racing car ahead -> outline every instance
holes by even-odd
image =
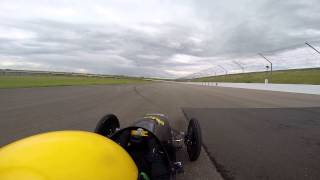
[[[187,150],[190,161],[196,161],[200,155],[202,142],[201,129],[198,121],[193,118],[189,120],[188,126],[186,132],[180,132],[172,129],[166,116],[162,114],[147,114],[146,116],[139,120],[131,126],[121,129],[119,119],[113,114],[107,114],[98,122],[96,127],[95,132],[112,140],[118,144],[127,151],[134,161],[138,168],[139,174],[139,180],[174,180],[177,173],[183,172],[183,167],[181,162],[177,161],[176,156],[177,151],[185,146]]]

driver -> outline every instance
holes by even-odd
[[[56,131],[37,135],[26,138],[0,148],[0,179],[3,180],[135,180],[139,179],[148,180],[149,178],[146,174],[142,172],[138,174],[138,170],[136,165],[128,153],[122,147],[111,140],[97,134],[83,131]]]

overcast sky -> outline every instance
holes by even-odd
[[[0,68],[64,71],[115,74],[174,78],[184,76],[214,66],[222,59],[231,59],[237,57],[249,57],[258,53],[292,46],[306,42],[320,39],[320,0],[166,0],[65,0],[0,0]]]

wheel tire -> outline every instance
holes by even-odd
[[[186,141],[187,150],[189,157],[190,161],[194,161],[197,160],[200,154],[202,145],[202,139],[201,128],[199,122],[195,119],[191,119],[189,122],[186,138],[187,143]]]
[[[110,137],[111,136],[116,132],[117,128],[120,128],[120,124],[118,118],[113,114],[107,114],[98,121],[100,122],[98,122],[94,132],[98,134],[102,135],[106,137]]]

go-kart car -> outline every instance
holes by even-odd
[[[139,180],[146,180],[150,179],[155,180],[174,180],[177,173],[183,172],[183,167],[181,162],[176,161],[176,151],[186,145],[186,147],[190,161],[194,161],[198,159],[201,151],[202,140],[201,133],[201,129],[199,123],[196,119],[190,119],[187,130],[186,132],[179,132],[171,128],[167,117],[162,114],[147,114],[146,116],[139,120],[131,126],[120,129],[119,119],[114,114],[107,114],[98,123],[94,132],[109,138],[124,148],[129,154],[137,165],[139,172]]]

